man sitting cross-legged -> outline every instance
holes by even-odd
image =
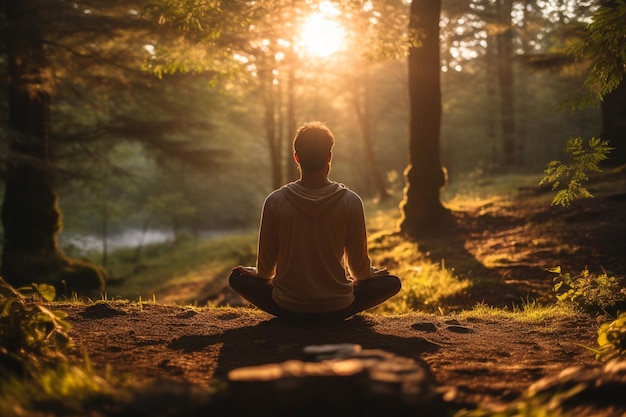
[[[301,318],[325,320],[343,320],[382,303],[397,293],[401,287],[400,279],[383,269],[375,269],[368,254],[367,237],[363,204],[359,196],[342,184],[328,180],[335,139],[330,130],[321,122],[310,122],[299,128],[293,141],[294,157],[299,167],[300,179],[272,192],[264,202],[259,235],[256,267],[239,266],[234,268],[229,279],[230,286],[246,300],[272,315],[283,318]]]

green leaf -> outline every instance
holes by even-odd
[[[578,137],[569,139],[566,145],[565,152],[570,155],[570,163],[563,163],[559,161],[550,161],[544,171],[547,175],[542,178],[539,184],[552,183],[552,190],[558,190],[550,205],[561,205],[567,208],[576,198],[591,198],[594,196],[581,184],[588,180],[588,172],[601,172],[598,163],[608,158],[608,154],[614,149],[608,146],[608,142],[598,138],[592,138],[585,144],[583,138]],[[563,188],[559,189],[562,185],[563,183]]]
[[[545,269],[549,272],[554,273],[561,274],[562,270],[560,266],[558,266],[554,267]]]
[[[32,284],[36,292],[45,300],[49,302],[53,302],[56,297],[56,290],[54,286],[47,284],[44,283],[40,284]]]

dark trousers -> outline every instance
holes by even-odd
[[[230,276],[229,281],[230,287],[253,305],[266,312],[280,318],[320,320],[344,320],[359,312],[372,308],[382,303],[398,293],[401,288],[401,283],[399,278],[393,275],[384,275],[354,282],[354,300],[351,305],[339,311],[316,313],[298,313],[283,308],[276,303],[272,297],[273,286],[271,280],[261,278],[237,272],[233,272]]]

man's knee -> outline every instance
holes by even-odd
[[[398,276],[392,275],[382,275],[384,276],[377,277],[377,281],[374,285],[374,287],[378,287],[381,292],[386,294],[390,297],[398,293],[401,289],[401,281]]]
[[[389,285],[390,289],[393,293],[394,294],[398,293],[401,289],[402,286],[401,281],[397,276],[393,275],[389,275],[388,278]]]
[[[240,293],[244,292],[244,293],[271,290],[272,286],[271,284],[271,280],[268,280],[254,276],[242,273],[236,272],[232,272],[229,278],[229,284],[232,289]]]
[[[232,289],[238,292],[241,288],[246,278],[244,274],[236,273],[238,272],[232,272],[229,278],[229,284]]]

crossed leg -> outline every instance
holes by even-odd
[[[384,275],[354,282],[354,300],[351,305],[339,311],[316,313],[298,313],[284,309],[275,302],[272,296],[273,286],[270,280],[237,272],[233,272],[230,276],[229,281],[230,286],[245,299],[262,310],[277,317],[299,319],[344,320],[360,312],[374,307],[384,302],[399,292],[401,288],[401,283],[399,277],[392,275]]]

